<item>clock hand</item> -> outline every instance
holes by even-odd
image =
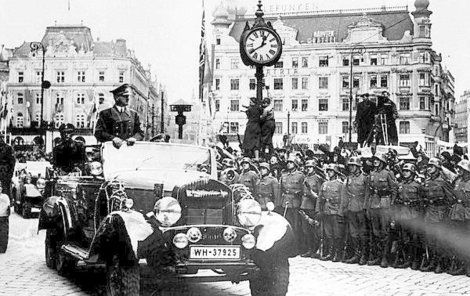
[[[261,45],[256,48],[249,51],[249,54],[251,54],[257,50],[267,44],[265,43],[267,42],[265,42],[267,38],[267,36],[263,36],[262,38],[263,38]]]

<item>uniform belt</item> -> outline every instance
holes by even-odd
[[[381,195],[391,195],[391,191],[389,190],[373,189],[374,194]]]

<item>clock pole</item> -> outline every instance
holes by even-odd
[[[264,77],[263,66],[256,66],[256,71],[255,76],[257,80],[257,90],[256,95],[257,103],[260,104],[262,103],[263,97],[263,90],[264,86],[263,79]]]

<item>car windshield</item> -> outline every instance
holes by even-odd
[[[121,171],[135,170],[162,169],[193,171],[205,171],[210,173],[211,164],[210,149],[196,146],[174,145],[166,143],[137,143],[133,146],[128,146],[124,145],[120,149],[116,149],[110,145],[106,145],[103,149],[103,166],[106,176]]]

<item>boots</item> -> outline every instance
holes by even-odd
[[[334,258],[331,260],[334,262],[339,262],[342,260],[343,254],[343,247],[342,240],[340,239],[335,239],[335,249],[334,247],[335,253]]]
[[[414,249],[410,246],[406,246],[405,250],[406,250],[403,261],[400,265],[398,258],[399,258],[398,254],[397,256],[393,267],[395,268],[404,269],[410,267],[413,259],[413,254],[412,256],[413,250]]]
[[[434,273],[439,274],[443,273],[445,268],[445,262],[444,264],[445,258],[442,256],[438,256],[437,259],[436,263],[437,262],[436,266],[434,270]]]
[[[363,265],[367,264],[367,256],[368,244],[368,240],[366,239],[361,239],[361,256],[359,261],[359,265]]]
[[[357,238],[351,238],[352,247],[353,249],[353,253],[354,253],[352,257],[342,262],[349,264],[355,264],[359,263],[361,255],[361,249],[362,249],[359,243],[359,239]]]
[[[389,248],[388,244],[388,240],[384,240],[382,243],[382,257],[380,265],[380,267],[385,268],[387,268],[389,265],[388,260]]]
[[[369,266],[377,265],[380,263],[381,259],[380,253],[378,248],[376,239],[374,239],[371,244],[370,254],[369,255],[369,259],[367,263]]]
[[[465,262],[460,261],[455,258],[453,258],[452,261],[451,266],[447,272],[448,274],[453,275],[465,275],[466,273],[466,269]]]
[[[470,277],[470,262],[467,262],[465,263],[466,267],[466,276],[469,277]]]
[[[420,266],[420,263],[419,258],[420,260],[419,252],[419,248],[415,246],[413,246],[412,249],[412,260],[411,269],[414,270],[418,270]]]
[[[329,239],[325,239],[324,252],[323,256],[320,259],[320,260],[325,261],[331,260],[333,258],[334,254],[334,248],[333,241]]]
[[[422,265],[419,271],[428,272],[435,269],[436,265],[437,258],[435,252],[430,250],[429,253],[429,262],[430,263],[426,264],[425,263],[426,260],[424,260]]]

